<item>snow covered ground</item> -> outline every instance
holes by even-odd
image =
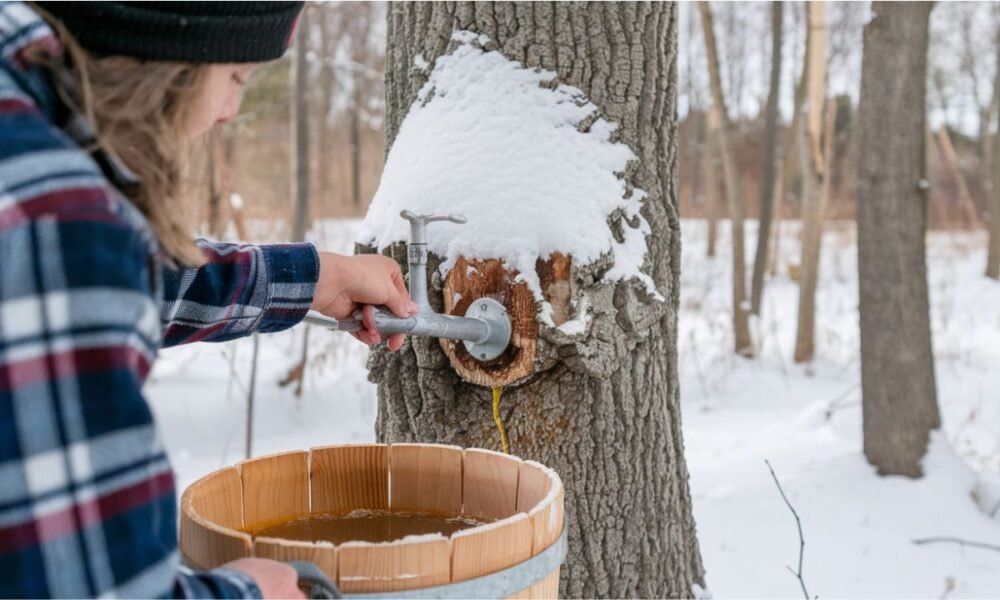
[[[925,460],[925,479],[878,478],[861,453],[860,377],[858,359],[856,251],[853,227],[833,223],[825,236],[818,299],[817,360],[807,368],[790,361],[794,343],[797,285],[782,274],[768,282],[761,318],[754,323],[760,358],[749,362],[731,355],[728,236],[722,227],[718,258],[706,259],[704,223],[685,220],[679,345],[684,427],[695,514],[709,588],[716,597],[803,597],[799,582],[785,566],[798,567],[799,540],[794,518],[783,502],[763,460],[769,460],[802,521],[806,543],[803,575],[809,594],[821,597],[1000,597],[1000,552],[947,543],[913,544],[914,539],[945,536],[1000,545],[1000,520],[990,520],[977,506],[970,491],[1000,479],[1000,284],[982,278],[986,242],[983,234],[931,234],[929,241],[932,318],[939,399],[944,425]],[[253,448],[255,455],[322,444],[372,440],[376,398],[365,372],[366,349],[347,335],[310,332],[311,360],[301,398],[276,384],[302,352],[302,330],[298,329],[261,338]],[[204,473],[243,458],[247,384],[253,342],[244,340],[221,345],[203,344],[163,351],[147,389],[178,475],[179,490]],[[313,237],[325,249],[349,251],[359,222],[325,222]],[[792,223],[782,233],[782,264],[798,254]],[[984,498],[983,505],[994,506],[998,499]],[[746,245],[752,255],[753,231]]]

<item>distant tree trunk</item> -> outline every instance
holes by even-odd
[[[720,154],[718,142],[718,132],[719,124],[718,107],[712,105],[707,112],[707,155],[704,162],[706,172],[704,179],[706,188],[708,217],[707,221],[708,227],[707,256],[712,257],[716,255],[718,224],[723,208],[723,202],[719,182],[719,175],[722,171]]]
[[[875,2],[872,8],[873,18],[865,27],[859,118],[858,197],[859,286],[864,449],[867,459],[883,474],[921,476],[921,460],[926,451],[930,432],[940,426],[931,341],[925,247],[927,216],[925,124],[928,23],[932,4],[912,2]]]
[[[355,76],[353,99],[354,106],[350,112],[350,122],[349,126],[350,142],[351,164],[352,198],[352,203],[355,208],[360,208],[361,204],[361,191],[360,158],[361,151],[360,144],[360,109],[361,95],[356,89],[360,84],[358,76]]]
[[[802,202],[802,226],[799,281],[798,319],[794,360],[799,363],[812,361],[815,351],[815,306],[822,233],[824,180],[828,179],[827,162],[821,147],[826,79],[827,34],[825,21],[826,1],[816,0],[807,4],[809,31],[807,47],[808,81],[808,109],[804,134],[799,137],[803,185]],[[832,132],[828,131],[826,135],[832,137]]]
[[[207,165],[208,173],[208,200],[207,223],[209,236],[215,239],[222,239],[223,207],[227,193],[224,186],[222,170],[221,133],[220,127],[214,127],[208,135]]]
[[[986,271],[986,276],[995,279],[1000,279],[1000,187],[995,180],[1000,174],[1000,131],[993,135],[993,144],[991,160],[993,165],[992,175],[994,182],[990,190],[989,232],[988,253]],[[1000,73],[998,73],[998,80],[1000,80]]]
[[[294,198],[295,200],[291,236],[292,241],[302,241],[308,228],[309,210],[309,164],[308,81],[307,51],[308,47],[308,21],[310,11],[306,10],[302,14],[296,37],[293,76],[294,99],[292,103],[293,159]]]
[[[704,177],[704,169],[702,164],[706,148],[705,141],[707,133],[707,121],[705,113],[688,112],[687,118],[689,131],[693,129],[692,141],[687,143],[691,162],[689,182],[689,193],[693,206],[699,206],[704,201],[701,186]],[[681,142],[678,147],[681,148]]]
[[[619,139],[630,146],[637,156],[624,178],[648,194],[642,211],[653,228],[648,240],[651,275],[667,302],[648,302],[628,283],[611,284],[583,276],[588,265],[573,265],[572,286],[589,300],[591,322],[581,341],[562,340],[529,314],[527,326],[538,326],[537,357],[528,363],[529,378],[504,392],[502,406],[512,453],[553,467],[565,482],[570,554],[562,570],[561,597],[690,597],[703,577],[690,500],[680,424],[677,379],[677,323],[680,247],[676,178],[677,5],[670,3],[515,3],[497,2],[391,3],[388,21],[386,133],[390,146],[427,75],[412,68],[418,54],[433,65],[448,48],[453,30],[465,30],[490,37],[489,47],[529,67],[556,72],[560,82],[578,87],[618,129]],[[379,440],[451,443],[466,447],[496,448],[489,389],[463,382],[450,365],[437,340],[414,337],[397,354],[376,349],[369,364],[371,379],[378,384],[379,407],[376,428]],[[441,292],[431,285],[431,304],[444,304]],[[504,298],[518,293],[504,287]]]
[[[699,5],[702,21],[713,101],[718,108],[720,123],[716,137],[722,161],[724,188],[731,216],[733,279],[733,308],[734,350],[739,354],[749,357],[753,356],[754,351],[750,334],[748,316],[750,307],[746,295],[746,278],[744,232],[744,208],[737,170],[736,158],[728,140],[730,123],[721,84],[721,79],[711,12],[708,1],[700,0]]]
[[[796,362],[808,362],[813,359],[815,352],[815,315],[816,295],[820,262],[822,231],[830,196],[834,153],[835,127],[837,106],[834,98],[828,98],[826,106],[826,122],[824,128],[824,157],[825,163],[822,176],[817,179],[812,177],[805,177],[803,199],[802,267],[799,282],[799,304],[796,345],[794,358]]]
[[[937,133],[937,137],[942,157],[958,191],[959,197],[959,206],[968,227],[976,227],[980,222],[977,209],[968,188],[965,178],[960,169],[955,151],[948,132],[947,127],[941,127]]]
[[[762,177],[761,181],[760,210],[756,250],[751,282],[751,309],[754,314],[759,314],[770,238],[775,191],[776,185],[776,155],[778,108],[780,89],[783,6],[783,1],[773,0],[771,7],[772,41],[770,82],[765,117],[765,122]]]
[[[335,35],[334,26],[329,3],[320,3],[318,7],[318,17],[320,21],[320,58],[319,81],[321,104],[319,113],[319,126],[316,130],[319,140],[319,159],[317,163],[319,167],[319,188],[316,195],[320,198],[328,198],[332,188],[331,174],[333,169],[328,167],[334,162],[334,138],[332,129],[329,123],[330,116],[333,110],[333,98],[334,76],[333,68]]]
[[[776,275],[778,263],[777,256],[780,251],[780,242],[782,211],[782,206],[793,187],[797,175],[801,169],[795,169],[801,123],[801,108],[805,99],[808,76],[808,60],[804,52],[803,69],[794,90],[792,120],[785,133],[777,155],[778,161],[779,184],[776,189],[774,235],[771,254],[770,271],[772,276]],[[807,36],[806,53],[808,50],[808,22],[807,25]]]

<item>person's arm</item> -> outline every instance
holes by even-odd
[[[18,199],[13,211],[0,212],[0,233],[0,347],[0,521],[0,597],[107,596],[161,597],[177,593],[221,597],[259,596],[287,584],[287,566],[275,562],[277,584],[269,572],[228,565],[226,570],[204,573],[177,571],[176,501],[173,475],[141,388],[157,349],[159,322],[151,285],[151,252],[146,235],[115,209],[116,201],[96,185],[86,191],[45,189],[48,196]]]
[[[311,244],[241,245],[201,241],[199,245],[205,254],[206,264],[197,268],[164,270],[165,297],[161,309],[164,345],[169,346],[198,341],[226,341],[255,332],[276,332],[298,324],[310,308],[339,319],[349,318],[359,308],[385,304],[395,315],[402,317],[416,313],[417,307],[410,299],[397,264],[390,258],[379,255],[347,256],[317,251]],[[364,310],[364,330],[355,333],[355,337],[370,345],[381,341],[373,323],[371,309]],[[396,350],[402,345],[403,335],[399,334],[388,338],[389,349]]]
[[[164,296],[160,311],[163,328],[163,346],[170,346],[199,341],[225,341],[245,336],[253,332],[276,332],[299,323],[312,303],[320,270],[319,256],[312,244],[242,245],[201,241],[199,245],[207,261],[202,267],[182,269],[163,268]]]

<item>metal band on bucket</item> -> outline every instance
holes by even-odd
[[[527,589],[542,580],[563,564],[567,553],[567,531],[565,526],[562,533],[553,544],[538,554],[522,562],[495,573],[463,581],[419,589],[368,593],[342,593],[334,587],[324,593],[314,590],[313,598],[337,598],[373,600],[382,599],[424,600],[435,599],[498,598],[505,598]],[[333,582],[327,582],[323,587],[331,587]],[[314,578],[309,583],[317,583]]]

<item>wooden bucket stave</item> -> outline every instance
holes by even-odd
[[[209,569],[240,557],[254,556],[284,560],[304,560],[315,563],[346,593],[387,592],[418,589],[473,579],[513,567],[542,552],[558,540],[563,528],[563,487],[556,473],[538,463],[486,450],[431,444],[368,444],[320,447],[252,459],[215,472],[195,482],[182,494],[181,547],[186,560],[196,568]],[[459,514],[494,522],[456,532],[449,537],[437,534],[384,543],[350,542],[338,545],[252,536],[243,532],[308,514],[348,512],[363,509]],[[512,596],[518,598],[557,598],[559,575],[558,566],[542,580]]]

